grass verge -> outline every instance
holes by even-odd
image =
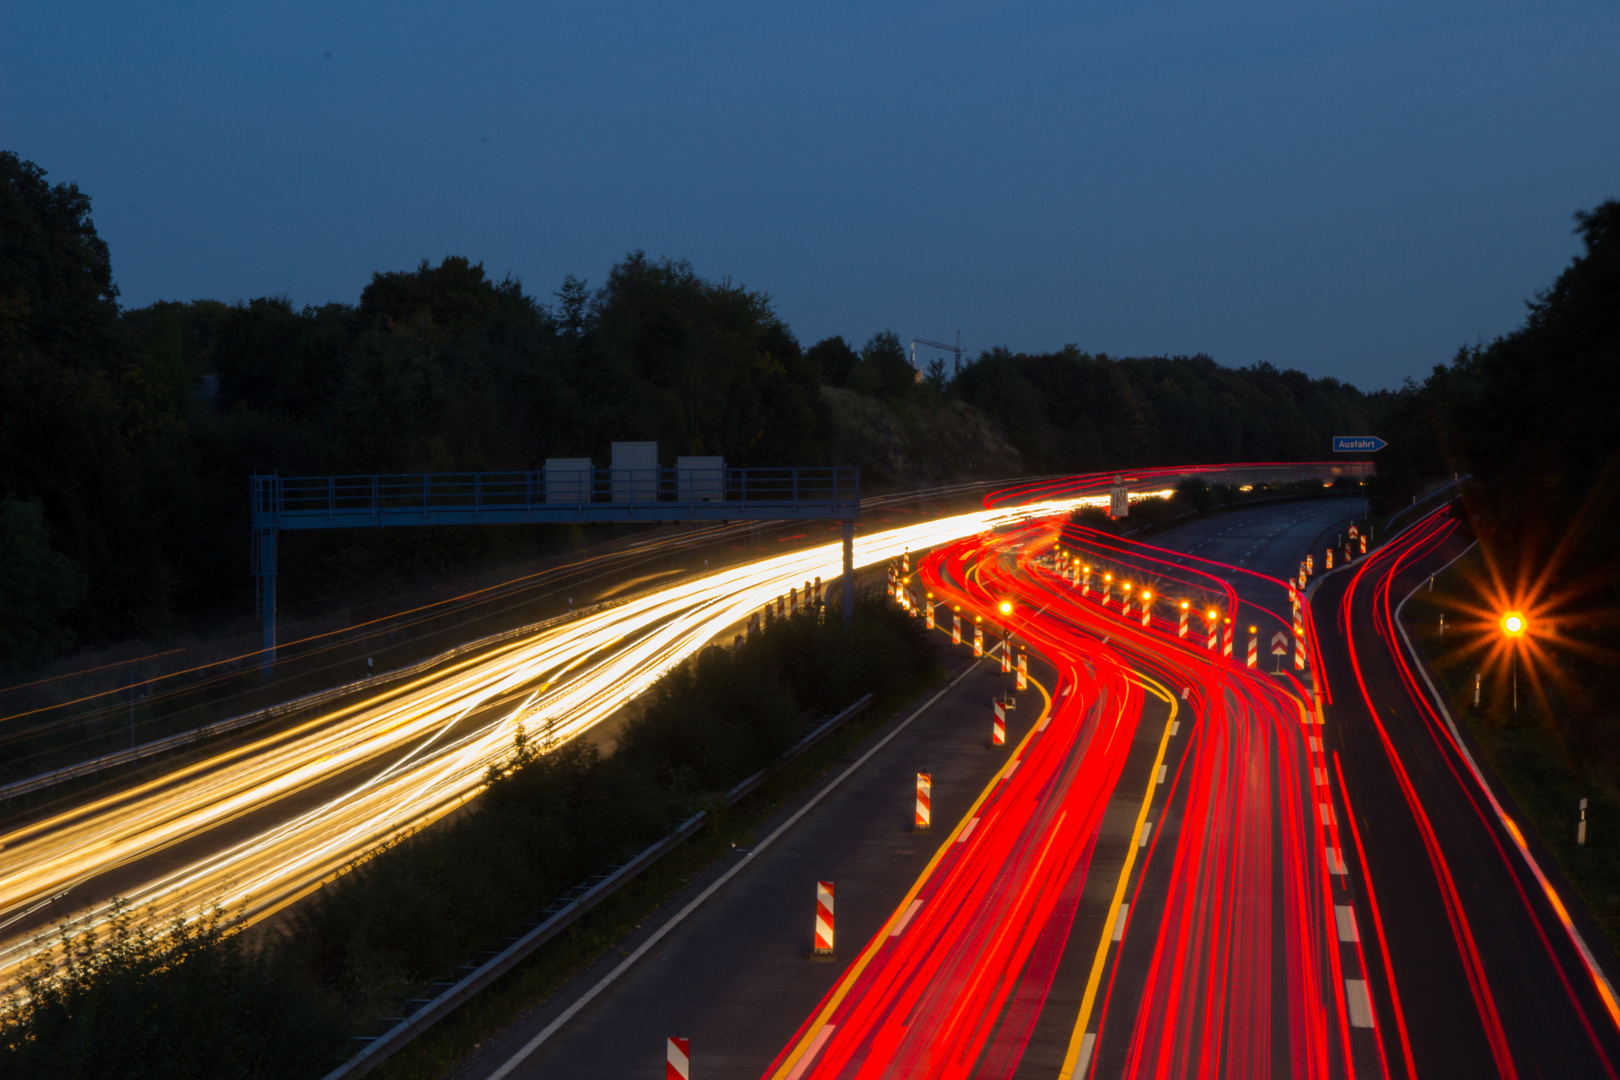
[[[1580,656],[1564,653],[1554,658],[1560,678],[1520,668],[1518,710],[1513,709],[1511,678],[1505,659],[1493,666],[1482,661],[1481,636],[1497,632],[1479,618],[1481,595],[1476,583],[1487,579],[1481,550],[1477,548],[1435,578],[1433,590],[1419,589],[1403,612],[1408,633],[1427,661],[1455,719],[1467,724],[1487,763],[1508,790],[1527,825],[1552,854],[1613,947],[1620,951],[1620,790],[1611,754],[1593,742],[1608,742],[1603,734],[1613,727],[1613,710],[1602,703],[1615,682],[1614,672]],[[1588,800],[1586,845],[1576,844],[1582,798]],[[1474,707],[1475,675],[1480,675],[1480,707]],[[1447,629],[1440,631],[1440,615],[1445,614]]]

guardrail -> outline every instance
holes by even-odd
[[[117,766],[131,763],[218,735],[241,729],[260,722],[322,705],[344,697],[419,674],[462,655],[514,638],[542,631],[563,622],[629,602],[634,595],[579,608],[575,611],[470,641],[403,667],[307,694],[302,696],[92,759],[0,786],[0,802]]]
[[[1455,494],[1454,489],[1460,488],[1461,484],[1471,478],[1471,474],[1464,474],[1443,485],[1393,514],[1386,520],[1384,531],[1384,540],[1396,534],[1401,530],[1392,528],[1395,521],[1404,515],[1418,510],[1440,495],[1449,491]]]
[[[861,498],[858,467],[730,469],[690,467],[670,469],[550,469],[524,472],[415,474],[305,477],[253,476],[250,508],[253,528],[302,529],[383,525],[512,522],[581,519],[673,519],[764,516],[857,517]]]
[[[368,1045],[325,1076],[324,1080],[349,1080],[372,1071],[414,1038],[476,995],[703,827],[710,815],[702,810],[679,825],[676,829],[626,862],[579,885],[553,903],[520,935],[506,939],[508,943],[500,950],[485,954],[479,963],[465,965],[456,972],[465,974],[455,981],[430,984],[430,989],[444,987],[435,997],[412,999],[405,1004],[418,1006],[406,1016],[383,1018],[394,1023],[379,1036],[354,1037]],[[824,739],[829,733],[873,704],[876,695],[868,694],[820,724],[786,752],[778,762],[748,777],[727,792],[726,807],[734,806],[792,760]]]

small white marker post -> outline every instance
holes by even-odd
[[[1586,838],[1586,812],[1588,800],[1582,797],[1579,804],[1580,812],[1580,820],[1578,825],[1577,844],[1584,847]]]
[[[1481,683],[1482,675],[1476,672],[1476,681],[1474,699],[1474,707],[1479,709],[1481,697]]]

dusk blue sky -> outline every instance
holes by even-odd
[[[546,300],[567,272],[597,283],[630,250],[689,259],[698,273],[766,290],[804,345],[836,332],[859,343],[876,330],[1031,352],[1075,345],[1120,356],[1205,352],[1231,367],[1262,360],[1378,389],[1520,324],[1524,303],[1580,250],[1570,215],[1620,193],[1620,7],[1612,3],[947,4],[621,3],[533,4],[29,4],[0,2],[0,143],[90,193],[125,303],[287,294],[296,305],[355,301],[372,273],[463,254]]]

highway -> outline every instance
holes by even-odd
[[[1312,595],[1325,668],[1326,740],[1335,777],[1343,777],[1337,809],[1357,826],[1349,848],[1353,873],[1363,881],[1355,912],[1368,944],[1374,1002],[1382,1023],[1389,1076],[1614,1077],[1620,1058],[1620,1014],[1609,979],[1617,969],[1612,953],[1545,851],[1518,827],[1512,799],[1485,772],[1465,728],[1438,703],[1396,623],[1403,599],[1468,546],[1443,510],[1414,525],[1358,566],[1325,579]]]
[[[204,758],[152,781],[61,810],[0,834],[0,922],[8,922],[0,948],[0,980],[43,947],[33,939],[38,929],[71,914],[92,924],[106,916],[115,895],[161,919],[216,903],[254,922],[291,903],[379,844],[449,813],[483,788],[486,769],[509,754],[517,730],[568,740],[598,723],[686,656],[729,633],[767,602],[818,577],[831,582],[841,570],[841,548],[835,543],[806,548],[657,589],[404,682],[292,728]],[[866,534],[855,542],[856,567],[882,563],[909,548],[921,549],[1032,515],[1061,513],[1081,503],[1080,496],[1045,504],[979,511]]]
[[[1305,687],[1210,650],[1202,634],[1181,638],[1174,613],[1182,596],[1251,618],[1257,609],[1239,597],[1270,589],[1287,612],[1283,583],[1069,527],[1061,540],[1093,565],[1082,583],[1068,558],[1052,559],[1056,527],[1030,525],[948,547],[924,560],[921,577],[938,597],[991,620],[1010,599],[1014,632],[1058,671],[1048,721],[1036,726],[867,946],[764,1074],[772,1078],[881,1076],[1354,1075],[1376,1059],[1376,1042],[1362,1017],[1360,953],[1340,940],[1337,911],[1343,896],[1332,825],[1320,815],[1325,762]],[[1296,563],[1306,544],[1347,516],[1344,504],[1252,510],[1241,520],[1198,521],[1155,542],[1210,546],[1210,537],[1238,538],[1257,564]],[[1146,585],[1154,590],[1149,624],[1142,627],[1140,596]],[[1125,615],[1126,577],[1136,590],[1137,607]]]

